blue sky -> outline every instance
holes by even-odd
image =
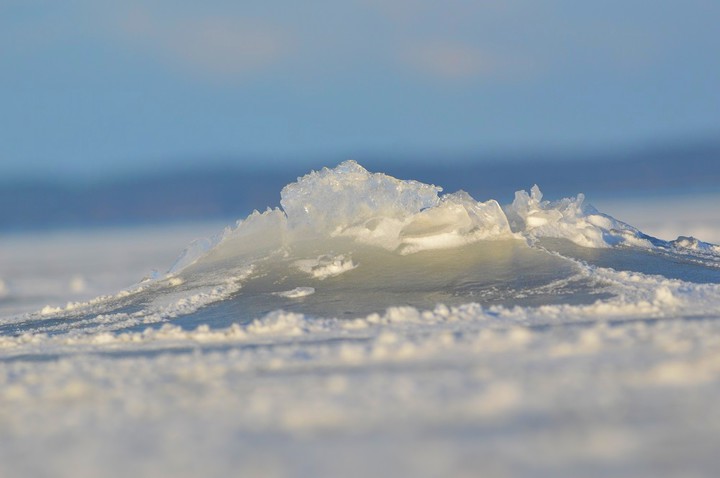
[[[555,148],[598,148],[707,137],[720,132],[720,3],[715,0],[579,2],[575,0],[511,0],[437,1],[425,0],[269,1],[186,1],[4,0],[0,3],[0,176],[98,174],[167,167],[208,158],[256,158],[276,164],[318,158],[327,163],[365,155],[438,154]]]

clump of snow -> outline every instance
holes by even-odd
[[[298,287],[291,290],[279,292],[275,293],[275,295],[282,297],[294,299],[295,298],[300,298],[305,297],[311,295],[315,293],[315,289],[312,287]]]
[[[337,276],[356,268],[357,264],[353,263],[351,258],[341,254],[336,256],[332,255],[322,255],[314,259],[305,259],[294,261],[293,266],[305,273],[317,279],[322,280],[331,277]]]
[[[653,246],[652,241],[638,230],[607,215],[600,213],[593,207],[585,203],[585,196],[581,194],[574,198],[566,198],[555,202],[543,201],[543,195],[538,186],[534,185],[529,194],[525,191],[516,192],[514,202],[505,209],[513,231],[521,233],[531,238],[546,237],[567,239],[581,246],[600,248],[615,246],[621,244],[648,248]]]
[[[699,240],[693,237],[680,236],[675,240],[669,243],[672,247],[697,251],[715,253],[720,254],[720,246],[718,245],[707,243]]]
[[[250,323],[246,328],[249,333],[257,335],[277,335],[294,336],[304,334],[308,324],[306,317],[301,314],[284,312],[285,311],[277,311],[269,314],[261,319],[257,319]]]

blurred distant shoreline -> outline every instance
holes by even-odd
[[[579,154],[526,153],[427,157],[373,156],[350,158],[340,157],[328,162],[299,161],[289,165],[246,160],[198,163],[192,166],[89,180],[51,179],[0,180],[0,233],[209,220],[238,219],[255,209],[279,206],[281,188],[311,170],[334,165],[346,159],[355,159],[368,169],[404,179],[413,179],[442,186],[447,193],[462,189],[480,201],[495,199],[502,203],[511,202],[514,192],[538,184],[548,200],[553,200],[583,192],[591,199],[667,197],[720,193],[720,142],[704,142],[601,154],[597,153]]]

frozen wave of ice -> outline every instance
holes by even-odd
[[[222,257],[246,254],[253,249],[284,247],[300,241],[346,237],[358,242],[405,254],[435,249],[452,248],[483,240],[523,239],[529,241],[544,237],[567,239],[580,246],[599,248],[624,245],[642,248],[689,249],[720,253],[718,247],[692,238],[669,242],[648,236],[637,229],[597,210],[585,202],[584,195],[552,202],[544,201],[539,186],[533,186],[530,192],[518,191],[512,204],[501,207],[493,198],[481,203],[463,192],[441,195],[442,188],[409,180],[400,180],[381,173],[370,173],[354,161],[346,161],[335,168],[312,172],[284,188],[281,193],[281,208],[255,213],[212,239],[196,242],[183,253],[171,270],[176,273],[201,257],[216,255]],[[232,251],[234,245],[240,246],[237,251]]]
[[[427,310],[440,303],[450,307],[475,302],[486,306],[521,307],[564,306],[570,318],[573,307],[609,303],[617,297],[630,298],[638,283],[623,283],[621,288],[611,286],[607,275],[587,271],[586,262],[605,269],[659,276],[658,288],[663,280],[678,279],[689,283],[720,282],[720,256],[717,246],[682,237],[672,242],[656,239],[591,207],[582,195],[553,202],[544,200],[538,187],[518,192],[513,203],[502,207],[494,200],[479,202],[463,192],[441,195],[440,187],[369,172],[351,160],[333,168],[310,173],[282,189],[282,208],[254,213],[210,239],[196,241],[182,253],[169,272],[112,296],[60,306],[46,306],[38,313],[5,320],[4,331],[42,333],[123,331],[173,321],[189,329],[203,323],[220,328],[236,323],[247,323],[280,308],[312,317],[360,318],[401,304]],[[705,310],[673,308],[675,316],[717,313],[712,300],[701,300]]]

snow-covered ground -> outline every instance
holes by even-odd
[[[711,245],[689,240],[667,242],[680,235],[696,235],[705,242],[720,237],[720,221],[710,196],[594,203],[598,209],[665,241],[657,241],[624,224],[584,206],[581,199],[544,203],[538,191],[518,195],[512,207],[476,202],[464,195],[441,197],[431,187],[366,173],[349,165],[304,179],[284,190],[283,211],[261,213],[228,230],[214,224],[0,237],[0,476],[610,476],[713,476],[720,465],[716,450],[720,432],[720,253]],[[197,242],[180,254],[192,239],[218,233],[215,239]]]
[[[623,199],[599,199],[590,201],[600,210],[634,226],[646,233],[667,240],[671,240],[681,235],[692,236],[707,242],[720,244],[720,193],[706,193],[700,194],[677,195],[662,197]]]
[[[56,305],[71,301],[86,300],[102,295],[111,294],[135,284],[155,271],[165,272],[179,254],[191,241],[218,233],[225,225],[221,223],[193,223],[190,224],[97,229],[74,229],[61,231],[0,235],[0,317],[37,310],[48,304]]]

